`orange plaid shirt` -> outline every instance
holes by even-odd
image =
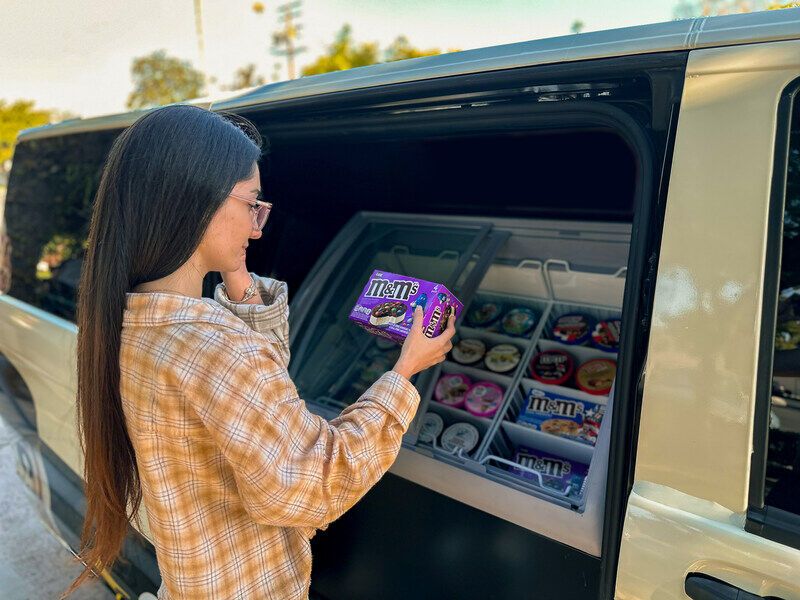
[[[231,304],[222,297],[218,286],[213,300],[159,292],[127,294],[121,341],[121,393],[127,428],[135,450],[145,506],[162,578],[158,599],[291,599],[308,597],[311,571],[310,538],[353,506],[387,471],[399,452],[401,441],[419,405],[419,392],[406,378],[391,370],[380,377],[361,398],[330,422],[308,412],[287,372],[289,362],[287,285],[281,281],[257,277],[264,305]]]

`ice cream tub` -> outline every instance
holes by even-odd
[[[478,417],[491,418],[499,409],[503,400],[504,391],[502,387],[490,381],[480,381],[472,385],[465,394],[465,406],[467,411]]]
[[[386,338],[402,344],[410,331],[416,306],[422,307],[423,311],[422,325],[424,334],[430,338],[436,337],[446,329],[449,316],[453,315],[456,320],[463,309],[463,304],[442,284],[379,270],[374,270],[350,313],[349,319],[372,334]]]
[[[468,376],[463,374],[445,374],[440,377],[434,389],[434,396],[437,401],[455,408],[459,408],[464,405],[466,392],[470,389],[472,382]]]

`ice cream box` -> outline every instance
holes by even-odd
[[[447,320],[451,313],[457,319],[463,309],[463,304],[442,284],[379,270],[375,270],[370,277],[350,314],[349,319],[374,335],[381,336],[402,344],[410,331],[415,307],[419,305],[423,308],[423,332],[428,337],[437,337],[447,326]]]
[[[542,484],[546,487],[561,492],[566,492],[569,485],[569,491],[568,495],[573,496],[578,495],[589,468],[586,464],[564,458],[542,451],[524,446],[518,446],[514,460],[519,464],[540,474],[542,478]],[[538,479],[534,474],[522,469],[512,466],[509,471],[523,478],[533,480],[538,484]]]
[[[573,439],[591,445],[595,445],[605,409],[604,405],[577,399],[564,395],[532,387],[528,392],[524,403],[516,422],[520,424],[550,434]]]

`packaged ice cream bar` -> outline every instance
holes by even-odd
[[[375,270],[370,277],[350,314],[349,319],[371,333],[402,344],[410,331],[416,306],[421,306],[424,310],[422,323],[424,334],[428,337],[436,337],[447,328],[448,317],[452,314],[457,319],[463,309],[463,304],[442,284],[427,281],[408,276]]]
[[[596,403],[572,398],[567,396],[535,388],[531,388],[527,394],[525,403],[517,419],[519,424],[547,433],[576,440],[591,445],[595,444],[604,412],[604,406]]]
[[[577,496],[588,472],[589,465],[560,457],[543,451],[522,446],[518,446],[515,456],[515,462],[540,474],[542,478],[542,482],[545,487],[561,492],[565,492],[569,488],[568,496]],[[538,479],[534,474],[516,467],[510,467],[511,472],[523,478],[533,480],[538,483]]]

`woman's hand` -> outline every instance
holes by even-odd
[[[247,269],[245,255],[243,255],[239,268],[234,271],[220,272],[228,297],[233,301],[237,301],[244,297],[245,292],[252,282],[250,275]],[[262,303],[260,296],[261,295],[257,294],[247,302],[257,304]]]
[[[446,355],[453,347],[451,340],[455,332],[455,317],[451,314],[448,320],[448,326],[439,336],[432,338],[427,338],[424,334],[422,326],[423,311],[421,307],[415,307],[411,329],[402,347],[401,354],[393,370],[408,379],[418,373],[445,360]]]

